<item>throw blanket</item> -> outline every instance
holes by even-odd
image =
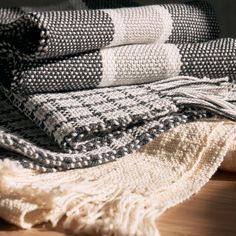
[[[157,5],[134,8],[99,10],[54,11],[32,12],[24,14],[20,9],[3,9],[0,19],[1,24],[0,31],[0,38],[14,48],[16,54],[22,57],[29,57],[33,56],[46,58],[77,53],[100,48],[128,44],[163,42],[168,41],[174,43],[199,42],[205,41],[217,38],[219,34],[219,30],[214,11],[208,3],[204,2],[194,2],[187,4]]]
[[[235,105],[228,102],[235,100],[235,88],[225,79],[200,79],[189,77],[177,77],[163,81],[142,85],[108,88],[104,89],[52,94],[38,94],[24,97],[10,92],[4,89],[5,96],[1,95],[0,118],[0,143],[3,147],[20,154],[25,158],[18,158],[22,166],[42,171],[53,171],[89,167],[115,160],[133,152],[153,139],[161,133],[177,125],[207,116],[206,110],[232,119],[236,119]],[[25,116],[15,109],[8,100],[12,102]],[[27,115],[35,124],[31,123],[26,117]],[[36,127],[41,127],[42,131]]]
[[[218,28],[214,11],[207,2],[193,2],[184,4],[173,4],[101,10],[46,11],[41,9],[36,12],[26,12],[30,9],[1,9],[0,37],[2,41],[0,51],[1,83],[5,86],[1,88],[0,127],[0,145],[11,152],[1,151],[9,157],[14,156],[23,167],[39,170],[43,172],[60,171],[94,166],[116,160],[133,152],[150,141],[163,132],[177,125],[215,114],[232,119],[236,118],[235,105],[231,102],[235,100],[234,86],[226,79],[213,79],[227,76],[234,77],[235,69],[235,41],[231,39],[212,40],[218,36]],[[90,90],[84,90],[84,88],[108,87]]]
[[[203,43],[169,44],[162,44],[158,43],[143,45],[139,44],[108,48],[55,59],[42,59],[30,61],[18,60],[13,56],[9,58],[9,54],[7,54],[7,64],[4,58],[0,64],[3,75],[2,83],[16,93],[28,94],[54,92],[75,91],[92,88],[149,83],[180,75],[189,76],[215,78],[219,78],[227,76],[234,78],[236,69],[236,39],[220,39]]]
[[[61,220],[65,215],[64,228],[80,235],[118,235],[155,236],[159,235],[155,219],[162,214],[165,210],[183,201],[199,190],[215,172],[224,158],[235,149],[236,127],[235,123],[218,120],[203,120],[201,121],[182,125],[164,133],[136,153],[109,164],[86,169],[55,173],[41,174],[21,168],[11,161],[4,160],[0,164],[0,216],[8,221],[27,229],[39,223],[50,221],[54,227],[62,224]]]
[[[0,68],[3,74],[1,81],[7,87],[18,93],[30,94],[35,93],[73,91],[91,88],[145,83],[179,75],[210,76],[223,77],[230,74],[234,66],[232,65],[234,44],[234,40],[225,40],[203,44],[192,44],[216,39],[219,35],[219,29],[214,11],[208,3],[196,1],[184,4],[172,4],[101,10],[39,11],[26,13],[31,9],[2,9],[0,13]],[[198,60],[205,64],[205,57],[209,57],[209,72],[206,74],[207,68],[200,63],[193,72],[192,68]],[[228,61],[229,67],[223,73],[220,66],[222,58]],[[218,62],[211,66],[210,60]],[[173,44],[160,45],[165,42]],[[208,53],[213,50],[213,54]],[[121,45],[127,46],[114,47]]]

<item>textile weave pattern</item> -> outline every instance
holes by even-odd
[[[39,170],[45,172],[90,167],[116,160],[129,154],[151,141],[159,134],[180,124],[188,122],[214,114],[218,114],[235,120],[234,104],[229,105],[230,100],[235,98],[234,91],[227,79],[201,79],[181,77],[177,77],[172,79],[161,82],[143,85],[107,88],[96,90],[81,91],[68,93],[46,94],[38,94],[24,97],[10,92],[2,88],[3,93],[7,96],[8,100],[2,95],[1,99],[4,104],[1,108],[1,114],[0,125],[1,129],[0,142],[2,146],[14,152],[22,154],[25,158],[17,158],[24,167]],[[45,136],[36,130],[38,126],[52,139],[49,146],[41,145]],[[222,99],[220,104],[213,104],[210,98],[209,94],[216,99]],[[12,104],[16,106],[20,112],[15,111]],[[26,116],[35,123],[30,125],[29,121]],[[14,117],[9,120],[9,111]],[[35,131],[31,133],[33,125]]]
[[[7,88],[22,94],[74,91],[93,88],[146,83],[164,79],[179,75],[191,75],[192,68],[188,69],[188,59],[199,52],[199,60],[208,56],[215,60],[219,55],[227,60],[230,67],[233,67],[231,59],[235,55],[227,54],[234,46],[234,41],[228,39],[217,41],[207,42],[219,37],[219,28],[214,10],[208,3],[195,1],[183,4],[171,4],[109,9],[87,9],[86,6],[96,8],[87,1],[84,8],[81,1],[76,5],[73,1],[69,1],[65,6],[57,6],[60,11],[46,9],[23,8],[1,9],[0,20],[0,68],[3,74],[1,81]],[[216,70],[210,62],[208,74],[201,65],[197,66],[195,76],[202,77],[206,76],[210,77],[214,71],[218,78],[230,75],[231,71],[225,70],[224,74],[220,69]],[[223,48],[218,52],[210,54],[204,49],[209,46],[212,50]],[[106,5],[106,1],[100,1],[99,6]],[[123,5],[119,0],[115,5],[119,3]]]
[[[134,150],[147,143],[157,135],[174,126],[180,123],[191,121],[194,117],[205,116],[204,110],[197,115],[193,112],[178,114],[179,109],[171,99],[159,97],[158,88],[147,86],[135,87],[132,89],[129,87],[110,89],[103,89],[100,91],[85,91],[61,94],[44,94],[26,98],[4,91],[8,98],[17,107],[48,134],[55,142],[49,142],[42,131],[37,131],[37,127],[31,123],[28,119],[14,109],[2,94],[1,118],[0,123],[2,131],[1,143],[11,150],[19,152],[28,158],[22,159],[23,166],[44,171],[52,171],[88,167],[114,160],[134,151]],[[13,119],[8,119],[10,114]],[[56,148],[56,143],[61,146]],[[25,141],[19,141],[23,138]],[[47,146],[42,144],[46,142]]]
[[[60,222],[61,226],[75,234],[84,234],[93,235],[100,234],[106,236],[116,233],[118,235],[159,236],[155,218],[160,216],[165,210],[187,199],[201,188],[211,177],[224,159],[235,148],[235,123],[208,119],[179,126],[164,133],[136,153],[109,164],[90,168],[56,173],[42,174],[25,169],[19,168],[13,160],[6,160],[0,161],[0,196],[0,216],[12,223],[27,229],[37,224],[49,221],[55,226]],[[63,216],[65,221],[60,221]]]
[[[124,85],[143,84],[163,80],[180,75],[187,76],[194,76],[200,78],[206,77],[211,78],[221,78],[227,76],[234,78],[236,73],[236,39],[225,38],[202,43],[180,44],[156,44],[131,45],[109,48],[82,53],[78,55],[63,57],[59,59],[43,59],[31,61],[19,61],[17,64],[8,62],[7,66],[4,60],[2,63],[3,77],[2,81],[5,86],[17,93],[28,94],[54,92],[75,91],[87,89],[116,86]]]
[[[22,13],[19,14],[19,10],[6,9],[4,13],[0,30],[0,38],[10,44],[14,49],[15,53],[27,58],[33,56],[44,58],[49,57],[57,57],[101,48],[109,46],[116,46],[126,44],[133,44],[158,42],[162,43],[166,41],[173,43],[202,42],[214,39],[219,36],[219,29],[214,11],[208,3],[204,2],[192,2],[192,3],[168,5],[157,5],[132,8],[126,8],[102,10],[85,10],[63,11],[50,11]],[[190,22],[192,30],[190,31],[185,22]],[[8,18],[7,23],[4,18]]]
[[[2,153],[8,157],[13,156],[23,167],[39,170],[43,172],[60,171],[80,168],[91,167],[113,161],[132,153],[164,132],[178,125],[208,116],[219,115],[236,120],[235,108],[233,102],[235,89],[226,77],[235,75],[235,39],[218,39],[219,29],[214,11],[210,5],[204,1],[187,3],[104,9],[89,9],[89,1],[77,2],[69,1],[51,9],[9,8],[0,10],[0,46],[0,67],[2,71],[1,84],[2,101],[0,142],[3,148]],[[8,119],[8,112],[14,117]],[[209,57],[209,64],[204,60]],[[54,11],[58,7],[59,11]]]
[[[74,234],[94,235],[98,233],[105,236],[160,236],[155,221],[165,210],[185,200],[198,191],[210,178],[221,164],[224,158],[235,152],[236,110],[236,40],[228,38],[219,39],[219,27],[214,10],[206,1],[192,1],[187,3],[141,6],[132,0],[66,0],[53,6],[10,8],[0,8],[0,217],[20,227],[27,229],[41,223],[50,222],[54,227],[64,219],[63,226]]]

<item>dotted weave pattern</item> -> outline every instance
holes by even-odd
[[[1,71],[0,104],[0,154],[14,160],[24,167],[46,172],[67,170],[94,166],[113,161],[133,152],[152,140],[158,135],[180,124],[216,114],[235,119],[234,108],[227,103],[232,86],[225,79],[213,80],[204,77],[220,77],[235,74],[235,42],[231,39],[224,39],[207,42],[203,42],[218,37],[218,29],[214,13],[211,7],[203,1],[177,5],[166,5],[112,9],[97,9],[110,7],[133,5],[129,2],[119,1],[109,2],[105,0],[97,1],[71,1],[60,3],[57,7],[45,9],[22,8],[0,9],[0,67]],[[220,106],[201,94],[222,95]],[[183,77],[178,75],[194,75],[201,78]],[[209,56],[208,65],[204,59]],[[221,63],[222,59],[228,64]]]
[[[0,9],[0,68],[2,72],[1,82],[8,88],[17,93],[28,94],[51,92],[61,92],[120,85],[139,84],[160,80],[181,74],[189,75],[181,72],[182,54],[178,52],[177,46],[167,45],[158,46],[167,41],[171,43],[193,43],[218,38],[219,31],[214,11],[210,5],[204,2],[193,2],[185,4],[173,4],[146,6],[137,7],[134,2],[121,0],[111,1],[102,0],[98,1],[75,1],[71,0],[46,8],[12,8]],[[191,58],[191,52],[185,50],[186,56]],[[205,74],[200,72],[195,75]],[[115,8],[131,6],[127,8]]]
[[[8,61],[8,65],[3,64],[2,73],[5,73],[3,84],[17,93],[28,94],[51,92],[73,91],[92,88],[125,85],[140,84],[162,80],[178,75],[214,78],[219,78],[227,76],[234,78],[236,73],[236,43],[235,39],[226,38],[202,43],[186,44],[176,44],[178,45],[169,44],[131,45],[119,47],[115,47],[81,53],[75,56],[69,56],[56,59],[43,59],[31,61],[20,61],[13,71],[14,66]]]
[[[52,11],[47,12],[35,13],[34,16],[42,25],[42,29],[41,34],[45,32],[45,38],[46,42],[42,42],[44,49],[47,53],[47,57],[55,57],[62,54],[65,55],[72,54],[78,52],[83,52],[88,50],[97,49],[109,45],[113,39],[114,31],[114,26],[111,18],[106,12],[98,10],[83,10],[79,11],[68,11],[64,12]]]
[[[168,42],[184,43],[189,42],[201,42],[211,40],[219,36],[219,27],[217,22],[216,15],[214,11],[207,2],[201,1],[201,4],[195,7],[191,2],[184,4],[168,4],[163,6],[168,9],[171,14],[173,21],[173,30]],[[180,30],[184,27],[184,31]],[[210,32],[209,29],[213,29]]]
[[[234,78],[236,74],[236,40],[228,38],[226,39],[222,39],[215,41],[211,41],[206,43],[186,44],[178,45],[179,51],[181,55],[181,60],[183,64],[182,65],[180,75],[185,75],[203,77],[205,76],[209,78],[218,78],[222,77],[227,76]]]
[[[15,85],[11,84],[12,89],[16,92],[32,94],[32,93],[43,92],[71,91],[84,89],[95,88],[98,86],[102,78],[102,58],[100,53],[97,49],[96,51],[92,51],[78,54],[78,56],[70,56],[64,57],[60,59],[51,59],[43,60],[41,59],[33,61],[27,61],[20,64],[20,69],[11,75],[11,70],[8,71],[11,78],[13,78]]]
[[[111,46],[115,46],[128,43],[120,40],[118,35],[116,39],[114,37],[117,22],[112,21],[114,15],[119,15],[119,9],[110,9],[109,14],[103,10],[87,10],[82,10],[46,11],[33,12],[22,14],[10,9],[8,14],[0,18],[10,18],[6,21],[0,27],[2,38],[13,45],[19,53],[21,57],[54,57],[64,55],[73,54],[88,50],[97,49],[108,46],[115,40],[116,45]],[[202,2],[193,2],[190,4],[181,4],[176,7],[176,5],[162,5],[156,10],[166,19],[165,9],[169,9],[169,15],[173,22],[173,31],[167,30],[170,31],[169,42],[174,43],[205,41],[216,38],[219,33],[219,29],[217,28],[214,13],[210,6]],[[128,15],[123,17],[129,18],[131,23],[134,17],[136,18],[134,28],[143,27],[144,33],[146,28],[152,27],[149,25],[142,25],[142,22],[138,22],[136,17],[131,11],[127,11]],[[147,36],[141,32],[135,36],[135,43],[144,43]],[[194,31],[190,33],[184,22],[188,18]],[[145,7],[140,7],[146,15],[149,8],[152,12],[151,6]],[[162,29],[163,21],[152,22]],[[122,26],[124,30],[129,30],[131,26],[126,29],[126,24]],[[159,40],[157,37],[153,42]],[[120,21],[124,21],[121,16]],[[215,23],[208,24],[212,21]],[[16,12],[16,15],[11,13]]]

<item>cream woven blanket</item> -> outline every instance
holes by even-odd
[[[156,224],[156,220],[165,210],[182,202],[198,191],[211,178],[226,156],[233,157],[236,149],[236,123],[212,120],[205,120],[180,126],[164,133],[136,153],[109,164],[87,169],[82,169],[64,172],[43,174],[38,174],[32,170],[20,169],[8,160],[0,162],[0,217],[23,228],[29,228],[37,224],[50,221],[55,227],[64,215],[63,228],[76,233],[82,233],[123,236],[155,236],[159,234]]]

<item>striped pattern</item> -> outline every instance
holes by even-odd
[[[117,1],[71,1],[63,2],[56,6],[45,8],[14,8],[0,9],[0,68],[2,72],[1,81],[3,85],[17,93],[27,94],[72,91],[101,87],[147,83],[179,75],[189,75],[182,72],[182,57],[181,50],[171,43],[181,44],[186,43],[198,43],[217,38],[219,34],[219,30],[214,11],[210,5],[204,1],[181,4],[173,4],[144,6],[138,7],[130,1],[126,2],[121,0]],[[191,57],[192,51],[185,50],[185,55]],[[204,51],[201,52],[202,57],[206,56]],[[170,43],[163,46],[164,42]],[[132,7],[126,8],[127,4]],[[114,9],[108,7],[112,5]],[[114,8],[118,6],[123,8]]]
[[[190,4],[156,5],[143,7],[103,10],[85,10],[63,11],[46,11],[26,13],[24,14],[16,10],[9,10],[8,14],[6,9],[4,14],[1,18],[9,18],[7,22],[1,19],[3,23],[0,28],[0,37],[4,40],[11,44],[21,57],[29,57],[34,56],[46,58],[78,53],[84,51],[98,49],[102,47],[115,46],[130,43],[142,43],[159,41],[164,42],[169,39],[170,43],[197,42],[206,41],[218,37],[219,32],[214,11],[206,2],[194,2]],[[190,22],[195,31],[189,31],[188,27],[183,23],[187,18],[192,20]],[[118,29],[124,32],[117,32]],[[169,21],[167,25],[164,22]],[[16,15],[12,14],[16,11]],[[121,23],[121,26],[116,25]]]
[[[236,40],[227,38],[229,39],[220,39],[203,43],[185,44],[161,44],[157,43],[153,44],[131,45],[109,48],[81,53],[77,55],[64,57],[60,59],[41,59],[33,61],[25,61],[22,63],[16,63],[12,58],[8,59],[8,66],[3,62],[1,66],[4,75],[2,81],[7,88],[11,88],[15,93],[27,94],[68,91],[74,91],[93,88],[123,85],[141,84],[145,83],[158,81],[179,75],[188,76],[194,76],[200,78],[206,77],[211,78],[219,78],[227,76],[234,78],[236,73]]]

